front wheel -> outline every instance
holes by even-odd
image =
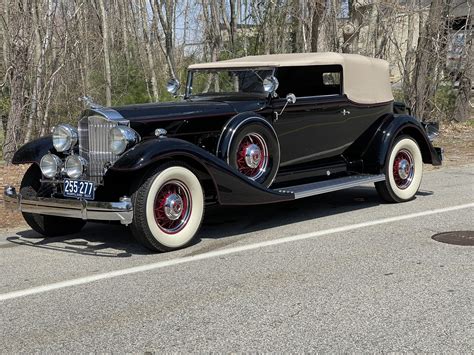
[[[386,202],[404,202],[413,199],[418,190],[421,183],[423,171],[423,163],[421,151],[417,143],[410,136],[400,136],[394,143],[387,158],[385,169],[386,180],[375,184],[378,193]]]
[[[133,195],[134,216],[131,228],[134,237],[147,248],[156,251],[170,251],[187,246],[198,232],[204,213],[204,196],[202,187],[196,175],[188,168],[178,163],[171,163],[162,166],[153,172],[139,187]]]

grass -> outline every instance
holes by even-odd
[[[464,123],[466,124],[466,125],[470,127],[474,127],[474,118],[472,118]]]

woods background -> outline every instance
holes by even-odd
[[[76,122],[84,104],[77,99],[86,94],[105,105],[116,105],[173,100],[163,87],[169,77],[175,77],[184,83],[187,64],[225,59],[247,55],[275,53],[328,51],[355,53],[386,59],[390,62],[394,92],[397,99],[405,102],[420,119],[432,121],[466,120],[470,119],[472,78],[472,1],[465,0],[173,0],[0,0],[0,38],[2,45],[0,69],[0,140],[4,160],[8,163],[17,148],[33,138],[47,134],[52,126],[59,122]]]

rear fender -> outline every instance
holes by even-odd
[[[215,156],[195,145],[181,139],[161,137],[143,141],[122,155],[105,174],[111,180],[111,175],[115,179],[120,178],[120,174],[137,177],[144,176],[149,169],[167,161],[174,160],[190,162],[208,175],[214,185],[218,202],[223,205],[261,204],[285,201],[293,199],[293,194],[277,192],[266,188],[248,178]]]
[[[385,166],[387,156],[396,138],[401,135],[407,135],[413,138],[419,146],[422,154],[423,162],[427,164],[437,165],[441,165],[441,159],[437,152],[430,142],[424,129],[420,122],[413,117],[408,115],[393,115],[384,121],[376,132],[374,138],[369,147],[363,156],[365,171],[369,173],[383,173]]]

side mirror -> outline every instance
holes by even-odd
[[[278,80],[274,75],[266,77],[263,81],[263,88],[266,93],[269,93],[273,95],[276,91],[279,85],[279,81]]]
[[[176,96],[178,92],[180,87],[180,83],[177,79],[173,78],[169,80],[166,85],[166,90],[171,94],[175,96]]]
[[[286,100],[285,104],[279,113],[277,112],[275,112],[275,121],[277,121],[284,111],[289,103],[294,104],[296,101],[296,96],[292,93],[290,93],[286,95]]]

